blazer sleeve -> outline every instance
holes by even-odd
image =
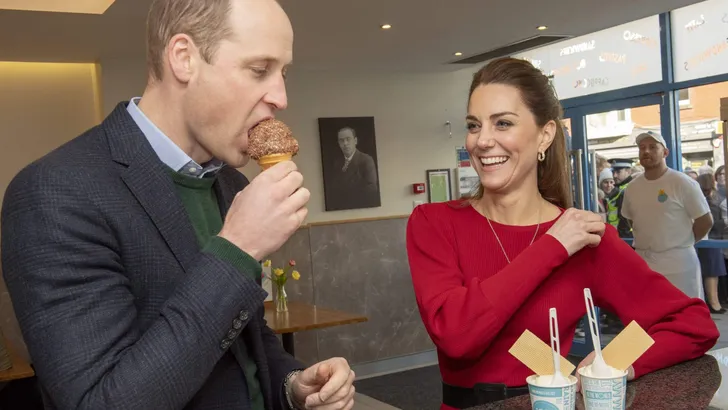
[[[137,311],[124,263],[115,235],[87,188],[92,177],[91,172],[39,165],[24,169],[7,188],[2,211],[2,259],[5,280],[41,385],[57,409],[143,409],[170,410],[183,408],[205,382],[215,365],[228,348],[224,342],[235,318],[240,318],[245,326],[260,308],[266,294],[251,277],[210,253],[199,252],[185,276],[169,293],[156,319],[143,331],[136,327]],[[144,246],[145,238],[139,237],[139,246]]]
[[[296,370],[304,370],[305,367],[284,350],[278,338],[270,328],[266,324],[264,317],[264,313],[265,309],[260,309],[260,316],[262,325],[262,338],[271,375],[271,383],[274,402],[274,410],[289,410],[288,402],[285,396],[284,384],[287,376],[292,372]]]
[[[368,192],[372,193],[376,193],[378,189],[378,176],[376,167],[375,163],[373,159],[370,155],[366,154],[362,156],[363,158],[363,176],[365,183],[364,189]]]
[[[655,344],[633,364],[636,377],[679,363],[702,356],[715,344],[720,335],[704,301],[696,298],[690,298],[668,281],[663,275],[651,270],[645,261],[625,242],[619,238],[616,229],[607,224],[606,231],[600,244],[595,250],[594,273],[591,281],[595,304],[617,315],[623,323],[627,324],[634,320],[654,339]]]

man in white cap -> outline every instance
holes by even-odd
[[[630,183],[625,192],[622,213],[632,224],[634,239],[633,246],[653,270],[663,274],[674,285],[691,297],[702,298],[702,291],[699,262],[694,244],[706,236],[713,224],[712,216],[707,202],[697,182],[684,173],[668,168],[665,159],[668,154],[664,138],[657,133],[647,132],[637,136],[636,141],[639,147],[640,163],[646,171]]]

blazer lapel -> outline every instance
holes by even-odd
[[[230,179],[226,177],[226,169],[222,169],[219,174],[213,186],[214,191],[216,195],[221,215],[224,220],[235,196],[236,195],[235,188]]]
[[[117,162],[128,167],[121,172],[122,179],[149,216],[174,255],[184,269],[199,250],[199,245],[191,222],[182,202],[177,195],[173,182],[167,173],[166,165],[161,162],[146,138],[126,111],[125,104],[119,104],[115,110],[103,124],[107,135],[113,158]]]

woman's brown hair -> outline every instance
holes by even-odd
[[[706,198],[712,198],[715,188],[715,182],[713,174],[702,174],[698,176],[697,181],[703,193]]]
[[[482,85],[497,84],[512,86],[519,90],[522,100],[534,116],[538,126],[543,127],[550,121],[554,121],[556,125],[556,132],[552,143],[545,153],[545,159],[538,162],[537,173],[539,191],[544,198],[551,203],[564,209],[572,207],[571,182],[567,165],[566,139],[561,121],[563,111],[555,91],[550,82],[548,77],[530,63],[524,60],[512,58],[502,58],[491,62],[474,74],[469,93],[469,99],[477,88]],[[480,199],[483,195],[483,186],[479,185],[477,193],[473,194],[473,199]]]

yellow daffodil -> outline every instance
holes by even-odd
[[[270,267],[272,262],[270,261],[272,260],[265,260],[263,263],[263,267]]]
[[[298,271],[294,270],[291,275],[294,280],[299,280],[301,275],[300,274]]]
[[[284,274],[284,270],[280,268],[275,268],[273,271],[274,275],[279,277]]]

